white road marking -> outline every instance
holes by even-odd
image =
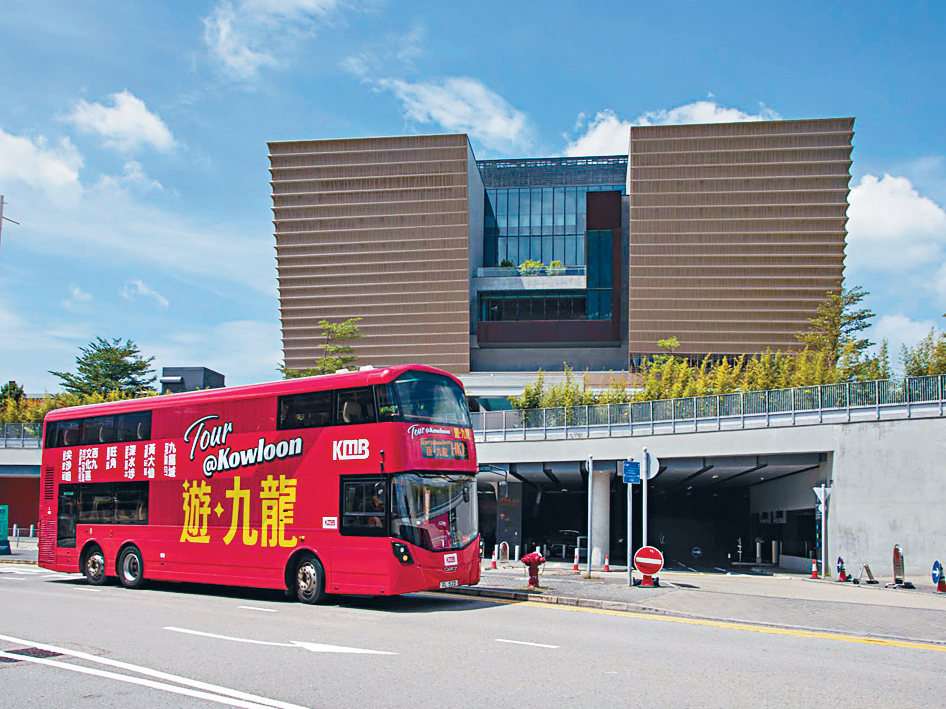
[[[42,570],[35,569],[19,568],[15,566],[0,566],[0,573],[5,573],[21,575],[33,575],[43,573]]]
[[[268,705],[255,702],[241,700],[197,690],[189,689],[159,682],[115,673],[97,669],[84,667],[43,658],[37,658],[4,652],[0,651],[0,657],[39,664],[84,674],[111,679],[197,698],[246,709],[265,709]]]
[[[2,576],[0,579],[2,579],[8,581],[24,581],[27,579],[8,576]]]
[[[299,647],[314,652],[339,653],[364,654],[393,655],[397,653],[339,646],[321,644],[298,641],[293,641],[286,643],[241,638],[175,627],[165,627],[164,630],[199,636],[251,644],[281,647]]]
[[[172,682],[181,685],[255,703],[253,706],[265,706],[277,709],[307,709],[298,705],[267,698],[236,690],[175,675],[132,664],[51,645],[0,634],[0,640],[29,646],[65,655],[115,668],[133,672],[158,679]],[[14,655],[14,659],[28,659],[23,656]],[[69,669],[74,665],[67,665]]]
[[[522,645],[545,648],[552,649],[557,649],[560,647],[556,645],[552,645],[536,643],[520,641],[504,639],[495,639],[496,642],[500,642],[505,643]]]
[[[239,606],[240,609],[243,609],[264,612],[268,612],[275,613],[278,611],[275,609],[271,609],[255,607],[247,606]]]
[[[94,588],[90,588],[84,587],[78,586],[80,587],[75,587],[75,591],[76,590],[91,592],[101,592],[102,589]]]

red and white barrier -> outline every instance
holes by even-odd
[[[573,567],[572,571],[579,572],[579,551],[576,546],[574,557]]]
[[[610,572],[609,559],[609,554],[606,554],[605,559],[603,572]]]
[[[497,567],[498,547],[494,547],[494,551],[491,560],[491,564],[490,568],[495,570],[499,567]]]
[[[819,579],[817,564],[817,559],[812,559],[811,575],[810,579]]]

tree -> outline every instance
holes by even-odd
[[[84,395],[117,393],[126,395],[137,396],[155,393],[152,385],[156,378],[150,365],[154,358],[143,359],[137,345],[130,340],[123,342],[118,338],[110,341],[98,336],[95,341],[80,349],[82,354],[76,358],[77,368],[76,374],[50,371],[50,373],[61,379],[64,388],[67,392]]]
[[[866,338],[862,338],[857,335],[871,326],[871,320],[876,316],[869,308],[856,308],[869,293],[859,286],[849,289],[844,289],[839,293],[828,292],[824,301],[818,305],[816,317],[808,319],[810,326],[807,332],[798,332],[795,337],[813,351],[825,353],[829,367],[835,367],[847,345],[847,356],[859,360],[866,349],[873,344]]]
[[[359,333],[357,324],[364,318],[356,317],[336,323],[323,319],[318,322],[321,337],[325,339],[325,343],[321,347],[325,354],[316,360],[313,367],[302,369],[289,369],[284,364],[279,367],[285,378],[295,378],[335,373],[338,369],[346,369],[355,363],[357,358],[352,349],[350,342],[366,336]]]
[[[7,399],[12,399],[15,404],[19,404],[25,395],[24,389],[15,381],[12,380],[0,387],[0,405]]]
[[[680,342],[676,336],[670,336],[669,338],[663,339],[657,341],[657,346],[668,351],[672,356],[675,349],[680,348]]]

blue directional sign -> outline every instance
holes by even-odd
[[[942,566],[938,560],[935,560],[932,569],[932,579],[934,584],[938,584],[940,579],[943,575],[944,571]]]
[[[627,484],[639,484],[641,481],[641,473],[640,462],[634,461],[624,461],[623,466],[623,482]]]

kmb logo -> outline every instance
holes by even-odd
[[[333,442],[333,460],[346,460],[367,459],[369,456],[369,439],[349,439],[347,440],[339,440]]]

